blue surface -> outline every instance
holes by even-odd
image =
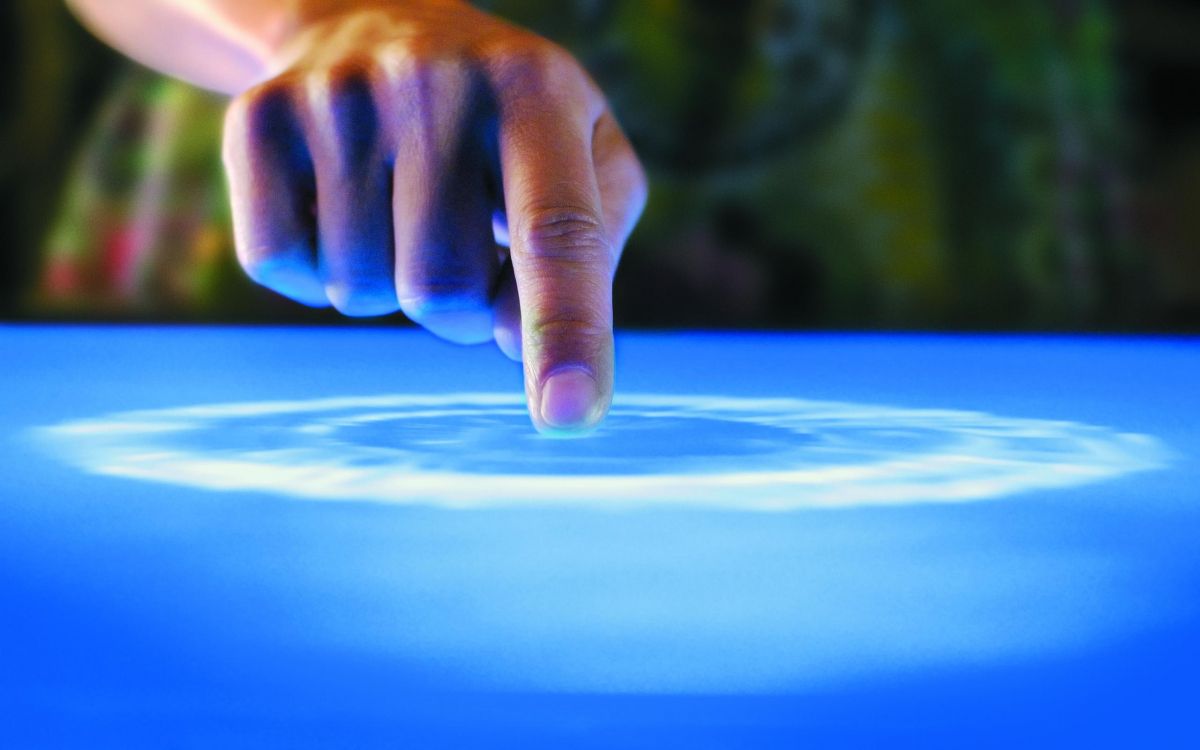
[[[927,504],[917,493],[894,505],[750,511],[762,486],[718,504],[660,503],[656,497],[587,498],[524,504],[511,497],[454,510],[426,496],[395,502],[300,502],[287,490],[224,490],[90,473],[46,443],[43,428],[123,414],[201,405],[405,394],[520,393],[520,371],[489,350],[447,347],[420,333],[371,330],[0,327],[0,598],[0,746],[423,746],[712,747],[909,744],[1195,746],[1200,692],[1200,469],[1200,345],[1182,340],[693,335],[619,338],[619,395],[649,393],[689,397],[788,398],[919,411],[954,410],[1144,436],[1164,449],[1162,464],[1083,483]],[[603,450],[631,467],[660,460],[667,444],[688,472],[760,464],[782,440],[751,425],[694,421],[655,424],[643,411]],[[528,443],[521,421],[505,418],[517,472],[578,474],[590,443]],[[445,427],[457,442],[436,450],[439,468],[497,472],[506,450],[470,419]],[[195,442],[252,455],[266,441],[234,423]],[[437,415],[396,434],[438,435]],[[355,434],[356,445],[386,445],[387,429]],[[885,448],[902,457],[907,433],[899,430]],[[818,430],[789,449],[831,438]]]

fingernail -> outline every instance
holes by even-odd
[[[547,426],[558,429],[573,429],[586,427],[592,418],[599,396],[597,383],[585,370],[578,368],[571,368],[561,370],[551,375],[544,383],[541,396],[541,416]]]

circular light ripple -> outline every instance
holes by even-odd
[[[300,499],[438,504],[459,507],[576,502],[703,505],[762,510],[984,500],[1027,490],[1079,485],[1164,466],[1168,454],[1154,438],[1074,422],[1008,418],[983,413],[799,400],[665,395],[621,395],[600,431],[587,439],[563,440],[538,436],[530,426],[522,397],[504,394],[398,395],[213,405],[124,413],[43,428],[56,454],[90,472],[219,490],[263,491]]]

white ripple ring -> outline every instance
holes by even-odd
[[[748,510],[779,510],[986,500],[1029,490],[1075,486],[1166,466],[1170,454],[1155,438],[1074,422],[1000,417],[978,412],[915,409],[782,398],[621,394],[600,432],[586,440],[554,440],[532,432],[521,396],[505,394],[453,394],[449,395],[394,395],[209,405],[121,413],[38,429],[54,454],[88,472],[221,491],[259,491],[296,499],[438,505],[465,508],[520,505],[590,504],[603,506],[698,505]]]

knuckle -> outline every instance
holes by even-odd
[[[376,100],[376,72],[369,60],[355,57],[329,65],[288,74],[290,99],[294,102],[294,112],[288,125],[275,129],[278,134],[274,141],[279,148],[280,158],[297,153],[296,144],[301,144],[307,167],[338,177],[351,175],[377,159],[379,148],[380,116]]]
[[[402,65],[395,66],[390,73],[390,103],[399,127],[411,132],[420,132],[427,138],[434,133],[444,136],[454,129],[460,127],[462,123],[449,119],[463,116],[463,107],[474,103],[470,100],[477,95],[475,80],[477,74],[468,60],[455,56],[426,56],[409,60]]]
[[[493,45],[483,53],[490,69],[502,88],[514,92],[536,93],[550,91],[563,91],[564,87],[578,85],[582,70],[570,54],[556,44],[535,36],[518,35]]]
[[[401,88],[401,92],[428,90],[432,87],[444,87],[455,83],[465,77],[474,66],[471,55],[466,53],[451,52],[431,46],[431,42],[417,37],[407,37],[390,42],[375,55],[374,62],[378,72],[388,86]]]
[[[560,207],[537,210],[531,213],[524,228],[523,237],[527,253],[537,260],[550,262],[557,261],[590,265],[607,257],[609,253],[609,246],[603,222],[594,212],[584,208]]]
[[[287,123],[294,117],[295,99],[297,88],[297,82],[292,76],[281,76],[255,86],[234,99],[227,111],[226,122],[228,129],[243,132],[253,140],[262,140]]]
[[[378,75],[374,61],[366,57],[355,56],[343,59],[318,72],[311,74],[329,89],[332,101],[336,105],[346,99],[359,97],[370,91]]]
[[[607,325],[592,315],[559,312],[537,319],[531,326],[533,334],[539,339],[556,340],[566,339],[587,341],[592,340],[601,340],[607,337],[609,329]]]
[[[432,57],[424,55],[419,55],[410,59],[406,68],[407,78],[410,85],[424,92],[437,91],[457,86],[467,76],[469,69],[468,63],[459,57],[451,56]]]
[[[379,47],[376,55],[379,62],[387,73],[409,69],[414,62],[426,56],[427,52],[418,37],[406,35],[391,39]]]
[[[529,348],[542,351],[550,361],[564,359],[589,361],[599,357],[611,344],[612,335],[611,328],[606,319],[601,319],[592,311],[573,311],[567,310],[536,318],[527,324],[523,335]]]
[[[226,110],[223,138],[222,157],[234,185],[253,182],[253,170],[261,164],[263,158],[274,160],[283,155],[300,158],[295,145],[304,139],[299,127],[297,103],[298,82],[293,76],[284,76],[261,84],[234,99]]]

